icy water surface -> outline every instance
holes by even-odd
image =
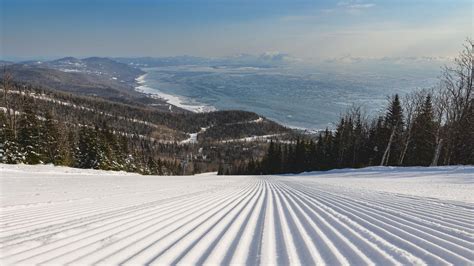
[[[362,73],[337,73],[326,71],[280,67],[261,68],[257,67],[201,66],[175,66],[143,69],[149,73],[143,78],[142,85],[146,87],[146,91],[158,94],[174,103],[195,111],[239,109],[255,112],[288,126],[312,129],[323,129],[327,127],[334,127],[333,123],[338,121],[339,115],[353,105],[361,105],[369,115],[375,115],[386,105],[387,96],[397,93],[403,94],[418,87],[429,87],[435,83],[436,72],[428,73],[424,72],[407,74],[402,72],[383,74],[370,72]]]

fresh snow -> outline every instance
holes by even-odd
[[[217,109],[211,106],[199,104],[195,103],[184,97],[182,97],[165,93],[155,88],[150,87],[146,85],[146,79],[147,73],[136,78],[135,81],[140,85],[134,88],[137,91],[143,93],[153,98],[165,100],[164,101],[169,104],[169,110],[172,111],[172,106],[176,106],[183,109],[193,112],[198,113],[202,113],[216,111]]]
[[[369,264],[388,265],[400,264],[435,265],[472,265],[474,260],[474,202],[472,194],[474,190],[474,167],[398,168],[377,167],[354,170],[348,169],[292,175],[266,176],[218,176],[214,173],[194,176],[143,176],[129,173],[86,170],[49,166],[0,165],[1,200],[0,205],[0,265],[46,264],[53,265],[74,264],[78,265],[101,264],[111,265],[174,264],[272,264],[337,265],[344,264],[365,265]]]
[[[189,137],[186,139],[180,142],[180,144],[194,144],[198,143],[198,134],[203,133],[210,127],[202,127],[199,132],[191,133],[189,133]]]
[[[243,142],[252,142],[259,141],[270,142],[272,137],[273,138],[278,136],[282,136],[284,134],[270,134],[268,135],[258,135],[247,137],[236,139],[230,139],[219,141],[222,143]]]

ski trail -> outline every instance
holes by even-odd
[[[373,212],[368,213],[358,208],[354,203],[349,201],[341,203],[337,196],[331,196],[329,200],[323,191],[317,194],[314,191],[309,193],[314,196],[329,208],[331,208],[337,212],[345,214],[353,220],[358,221],[368,227],[374,232],[382,234],[387,239],[391,239],[391,243],[396,243],[401,246],[409,249],[420,258],[421,258],[430,264],[437,264],[442,263],[447,264],[449,260],[463,264],[467,262],[467,259],[451,251],[438,246],[437,244],[426,240],[415,234],[415,235],[410,234],[399,228],[391,224],[384,219],[377,219]]]
[[[471,202],[437,199],[347,186],[326,180],[320,181],[320,175],[258,176],[222,176],[210,175],[171,177],[146,177],[108,174],[104,176],[68,177],[68,172],[52,176],[9,178],[0,177],[6,186],[7,196],[2,195],[0,203],[0,265],[144,265],[176,265],[399,265],[472,265],[474,258],[474,207]],[[392,175],[403,177],[406,173],[393,170]],[[474,180],[467,179],[467,186],[472,186]],[[392,182],[404,182],[400,178]],[[431,183],[421,183],[427,187]],[[373,182],[379,182],[371,176]]]

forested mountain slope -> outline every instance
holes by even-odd
[[[112,101],[133,105],[142,106],[150,106],[157,110],[164,112],[171,112],[170,105],[163,99],[147,97],[146,95],[135,90],[136,85],[136,78],[145,73],[141,69],[118,62],[108,58],[94,57],[82,59],[71,57],[66,57],[60,59],[49,61],[29,61],[5,64],[3,68],[5,72],[11,74],[16,81],[59,91],[67,92],[79,95],[98,97]],[[186,110],[173,106],[172,112],[188,112]]]
[[[252,112],[236,111],[222,111],[207,113],[176,113],[162,112],[150,106],[126,104],[95,97],[77,95],[53,90],[24,83],[17,83],[8,79],[3,82],[0,104],[1,139],[4,146],[2,161],[9,163],[52,163],[87,168],[110,169],[137,171],[143,173],[172,173],[177,174],[185,172],[215,171],[219,163],[230,163],[243,157],[260,157],[265,143],[250,144],[237,142],[230,145],[222,141],[262,135],[284,135],[291,131]]]

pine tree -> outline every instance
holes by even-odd
[[[41,147],[42,161],[45,163],[51,163],[57,165],[62,162],[61,154],[59,148],[60,148],[58,128],[55,121],[54,121],[51,113],[47,112],[45,115],[45,119],[42,127],[41,128]]]
[[[367,163],[367,155],[365,141],[364,136],[365,138],[365,134],[361,119],[358,116],[353,133],[353,135],[352,156],[352,160],[351,167],[355,167],[356,168],[361,167]]]
[[[90,129],[86,126],[82,126],[79,131],[78,142],[76,146],[77,147],[74,155],[75,159],[75,166],[79,168],[90,168],[99,169],[99,158],[97,141],[96,134],[94,130]]]
[[[403,148],[403,130],[404,126],[403,117],[403,109],[402,109],[398,94],[396,94],[393,98],[390,104],[385,117],[384,126],[385,137],[387,141],[384,148],[384,151],[381,162],[381,165],[398,165],[400,156]]]
[[[335,156],[334,159],[335,159],[334,164],[339,168],[341,168],[344,154],[344,142],[343,137],[345,126],[345,119],[341,117],[339,124],[337,125],[332,148],[333,149],[331,153]]]
[[[436,138],[435,136],[437,127],[434,119],[433,110],[431,99],[431,95],[428,95],[425,100],[421,108],[416,115],[414,119],[412,131],[412,141],[407,153],[406,165],[412,165],[429,166],[432,161],[434,154],[436,143]]]
[[[97,143],[98,159],[99,169],[108,170],[123,170],[120,168],[120,164],[117,159],[116,152],[114,152],[118,150],[118,145],[117,140],[115,135],[105,122],[102,122],[100,127],[96,126],[95,130],[97,133]]]
[[[216,174],[220,175],[224,175],[224,168],[222,163],[220,163],[218,167],[218,173]]]
[[[323,133],[319,134],[318,139],[316,143],[316,154],[314,160],[315,160],[314,169],[315,170],[322,170],[326,168],[325,165],[326,165],[325,150],[325,143],[323,137]]]
[[[306,161],[305,169],[310,170],[308,171],[317,170],[317,155],[318,157],[316,143],[312,140],[309,141],[307,150],[308,155]]]
[[[21,162],[21,156],[16,138],[15,137],[13,131],[9,126],[7,119],[3,112],[0,112],[0,126],[1,124],[0,133],[0,143],[2,151],[1,161],[2,163],[15,164]]]
[[[160,172],[159,169],[160,167],[158,163],[151,157],[149,157],[147,165],[147,170],[146,174],[153,175],[155,175],[159,173]]]
[[[247,165],[247,167],[245,171],[245,174],[254,175],[252,174],[257,174],[256,171],[256,166],[254,161],[253,158],[251,158]]]
[[[282,165],[282,158],[283,156],[282,149],[281,145],[277,144],[276,143],[275,154],[273,159],[272,168],[272,173],[281,173]]]
[[[7,124],[6,118],[3,112],[0,112],[0,163],[4,163],[5,157],[5,153],[4,148],[6,140],[6,126],[7,128],[6,122]]]
[[[335,156],[333,145],[334,147],[334,137],[331,131],[327,128],[324,134],[324,153],[323,151],[324,157],[323,165],[321,169],[322,170],[326,170],[331,169],[336,167],[336,154]]]
[[[397,128],[397,126],[400,131],[403,127],[403,112],[399,98],[398,94],[395,94],[387,111],[385,118],[385,123],[386,127],[391,128]]]
[[[286,151],[285,161],[283,169],[284,172],[288,173],[292,173],[296,172],[296,158],[295,149],[294,145],[288,145]]]
[[[75,148],[74,143],[76,143],[77,129],[75,128],[71,129],[62,123],[58,123],[57,126],[58,132],[61,132],[61,134],[58,134],[58,149],[59,153],[58,158],[59,158],[58,165],[61,165],[73,167],[75,164],[75,157],[74,159]]]
[[[459,128],[453,138],[453,149],[451,161],[463,164],[474,164],[474,99],[471,99],[470,105],[466,108],[466,112],[464,112],[459,120]]]
[[[369,131],[368,143],[369,155],[368,157],[369,165],[376,165],[381,162],[384,151],[385,144],[389,141],[385,138],[386,129],[383,124],[383,117],[378,117],[377,121],[373,121]]]
[[[342,137],[342,141],[343,149],[344,152],[342,158],[342,167],[350,167],[352,166],[353,158],[354,157],[353,152],[355,148],[354,143],[355,143],[354,132],[354,125],[352,116],[349,115],[346,120]]]
[[[40,157],[40,139],[39,122],[32,108],[32,104],[28,100],[24,105],[23,113],[18,123],[18,135],[17,139],[21,156],[21,162],[28,164],[37,164],[41,162]]]
[[[271,141],[268,148],[267,153],[263,160],[263,165],[264,167],[263,172],[266,174],[272,174],[281,172],[281,166],[282,162],[281,158],[282,156],[281,151],[281,147],[273,142],[274,141]]]

